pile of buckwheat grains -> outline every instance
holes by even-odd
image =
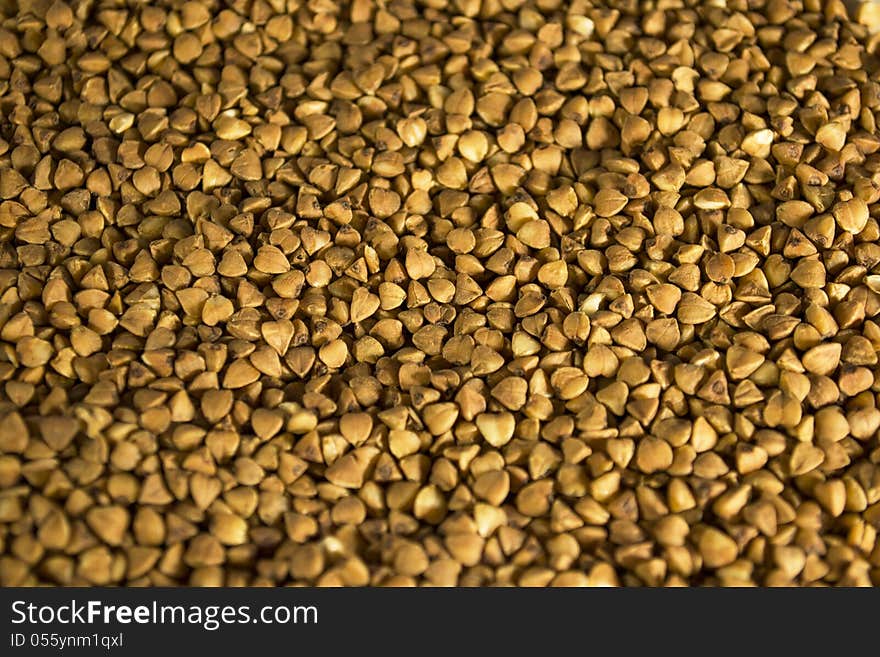
[[[0,585],[118,585],[880,585],[880,129],[880,67],[875,6],[848,13],[841,0],[24,0],[2,0],[0,50]]]

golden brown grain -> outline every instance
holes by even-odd
[[[880,377],[880,180],[878,12],[867,3],[850,18],[840,1],[745,0],[639,3],[599,0],[251,3],[199,1],[143,3],[3,2],[0,40],[0,585],[430,585],[443,586],[880,585]]]

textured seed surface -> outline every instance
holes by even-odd
[[[0,585],[403,585],[466,586],[880,585],[880,129],[880,14],[871,2],[849,14],[841,0],[706,0],[635,3],[615,0],[516,0],[113,3],[30,0],[0,5]]]

